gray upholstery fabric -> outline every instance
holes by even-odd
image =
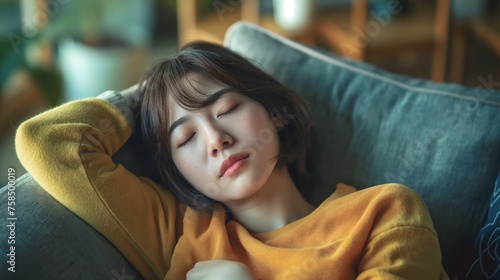
[[[6,249],[10,231],[7,226],[11,221],[7,220],[7,213],[8,191],[7,186],[0,189],[0,204],[2,208],[0,216],[0,236],[2,252],[0,267],[0,279],[120,279],[137,280],[142,278],[119,251],[102,235],[54,199],[27,173],[16,180],[15,195],[15,237],[15,266],[15,273],[8,271],[9,264]],[[128,145],[118,156],[121,160],[132,161]]]
[[[63,206],[42,189],[38,184],[28,173],[16,180],[15,198],[16,197],[15,246],[16,260],[15,273],[7,271],[8,266],[7,260],[2,261],[0,273],[2,279],[110,279],[125,275],[134,276],[139,280],[139,275],[135,270],[113,245],[99,233]],[[1,241],[6,242],[8,234],[7,227],[7,220],[3,214],[0,223],[2,229]],[[7,205],[7,187],[3,187],[0,191],[0,205]],[[2,258],[6,260],[6,254],[2,254]]]
[[[478,79],[478,89],[448,84],[437,84],[429,81],[392,74],[372,66],[343,59],[311,49],[270,33],[252,24],[240,23],[233,26],[226,36],[226,45],[251,60],[280,81],[304,97],[312,106],[320,135],[322,154],[321,164],[322,188],[317,190],[312,200],[317,204],[331,194],[338,182],[347,183],[360,189],[388,182],[402,183],[417,191],[423,198],[428,207],[439,235],[444,258],[443,262],[447,271],[455,271],[467,245],[471,245],[475,237],[485,220],[489,201],[500,166],[500,93],[491,91],[487,84],[481,85],[482,79]]]

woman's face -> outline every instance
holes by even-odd
[[[275,167],[279,150],[279,141],[275,126],[269,114],[261,104],[222,85],[217,84],[197,73],[190,73],[185,77],[183,82],[188,90],[192,87],[213,97],[220,96],[213,103],[197,111],[187,111],[174,102],[170,102],[170,124],[169,143],[175,165],[184,177],[200,192],[213,199],[224,203],[228,203],[246,199],[263,187],[268,179],[272,174]]]

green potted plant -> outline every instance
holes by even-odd
[[[54,42],[57,47],[57,63],[62,73],[64,81],[64,100],[70,100],[94,96],[106,90],[120,90],[136,83],[146,66],[150,38],[149,29],[152,8],[151,5],[152,1],[114,0],[101,1],[97,0],[74,0],[61,5],[59,12],[54,14],[48,21],[47,25],[41,30],[36,42]]]

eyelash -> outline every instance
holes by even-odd
[[[178,148],[180,148],[186,145],[196,133],[193,133],[190,137],[180,144],[179,143]]]
[[[218,115],[217,114],[217,118],[218,118],[224,115],[228,114],[232,112],[239,107],[239,104],[236,105],[232,107],[228,110],[225,112]],[[178,148],[180,148],[186,145],[192,138],[196,133],[193,133],[190,137],[180,144],[179,143]]]
[[[217,116],[218,119],[219,117],[225,115],[234,111],[239,105],[238,103],[237,105],[236,105],[232,107],[228,110],[225,112],[218,115]]]

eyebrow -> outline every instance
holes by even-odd
[[[214,103],[218,100],[224,95],[226,94],[234,91],[234,89],[230,87],[226,87],[219,90],[208,96],[206,100],[203,102],[202,106],[204,107],[210,105]]]
[[[204,107],[210,105],[214,103],[218,100],[224,95],[226,94],[234,91],[234,89],[230,87],[225,87],[208,96],[208,98],[202,103],[202,107]],[[186,116],[184,116],[180,118],[173,122],[168,131],[168,137],[171,137],[170,136],[174,130],[174,129],[190,120],[190,117]]]

